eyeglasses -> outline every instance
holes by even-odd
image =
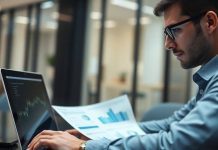
[[[182,21],[172,25],[170,25],[166,27],[165,27],[164,31],[165,37],[168,36],[173,40],[177,39],[176,38],[176,37],[181,30],[181,27],[186,23],[190,21],[193,21],[199,19],[204,15],[205,15],[205,11],[204,13],[201,13],[197,15]]]

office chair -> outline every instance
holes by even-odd
[[[8,116],[9,108],[6,97],[3,93],[1,96],[0,94],[0,116],[1,120],[0,125],[1,129],[0,136],[2,138],[6,138],[6,129],[8,125]]]
[[[174,112],[175,111],[181,108],[184,105],[181,103],[173,103],[169,102],[171,103],[162,103],[155,106],[150,109],[144,113],[143,117],[142,117],[141,121],[146,121],[157,120],[164,119],[172,115]]]
[[[9,107],[7,102],[7,98],[6,98],[5,94],[1,94],[3,95],[0,95],[0,111],[4,112],[8,112],[9,111]]]

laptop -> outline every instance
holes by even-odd
[[[1,75],[3,82],[4,87],[6,96],[9,106],[9,108],[12,114],[15,126],[18,139],[18,145],[22,150],[26,150],[28,145],[35,136],[39,133],[44,130],[58,130],[58,127],[55,118],[49,99],[43,79],[42,75],[36,73],[16,71],[13,70],[1,69]]]

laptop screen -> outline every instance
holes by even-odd
[[[52,110],[43,80],[42,76],[38,74],[24,72],[20,72],[9,70],[1,69],[2,76],[6,90],[11,109],[14,119],[19,138],[22,148],[22,149],[26,149],[28,144],[34,136],[44,130],[57,130],[57,126]]]

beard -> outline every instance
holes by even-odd
[[[193,68],[206,63],[212,57],[211,53],[212,49],[212,47],[207,39],[204,35],[202,30],[200,26],[196,26],[196,35],[193,40],[193,42],[189,45],[191,45],[187,50],[187,52],[188,58],[186,62],[182,61],[184,62],[181,61],[181,66],[185,69]]]

